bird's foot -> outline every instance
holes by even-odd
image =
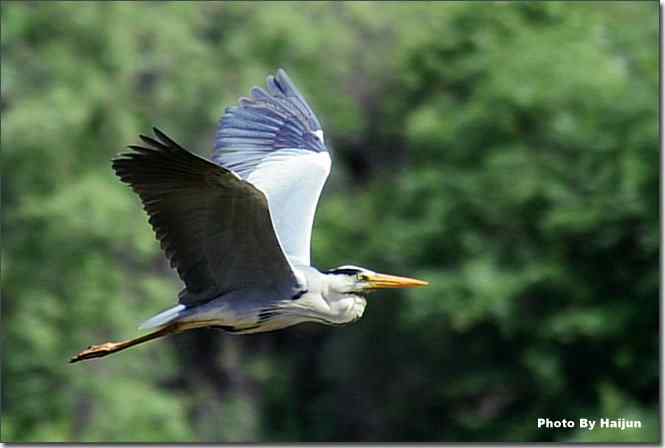
[[[108,342],[103,344],[97,345],[93,345],[89,347],[75,356],[71,358],[69,362],[72,363],[88,359],[96,358],[105,356],[114,352],[117,350],[118,343]]]

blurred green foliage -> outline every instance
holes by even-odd
[[[3,168],[2,327],[2,441],[605,441],[657,441],[660,436],[658,412],[659,196],[657,3],[307,3],[2,3],[2,164]],[[352,263],[383,271],[429,279],[429,289],[372,296],[364,319],[344,329],[305,324],[279,333],[237,337],[207,330],[181,335],[98,361],[68,365],[68,357],[90,344],[137,335],[135,324],[173,303],[180,283],[165,263],[136,197],[112,175],[109,159],[155,124],[197,153],[208,155],[221,111],[280,66],[286,68],[319,114],[334,152],[334,169],[323,196],[313,234],[313,258],[323,268]],[[645,427],[639,431],[537,430],[536,418],[639,418]]]

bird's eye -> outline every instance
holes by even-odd
[[[365,281],[369,278],[364,274],[357,274],[356,277],[358,281]]]

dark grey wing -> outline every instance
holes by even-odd
[[[144,146],[130,145],[132,152],[122,154],[112,162],[117,175],[139,195],[158,239],[172,267],[176,268],[186,287],[180,295],[180,302],[186,304],[206,301],[233,290],[251,287],[268,288],[287,296],[299,286],[274,232],[265,195],[251,184],[243,180],[228,170],[187,151],[157,129],[153,129],[157,139],[141,136]]]
[[[237,173],[241,178],[246,178],[267,155],[277,150],[288,148],[297,148],[317,153],[326,151],[321,125],[310,107],[283,69],[279,69],[275,77],[271,75],[267,77],[267,91],[258,87],[251,89],[251,98],[241,98],[238,106],[228,107],[221,120],[216,137],[215,149],[212,157],[215,162]]]

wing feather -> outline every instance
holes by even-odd
[[[267,76],[267,90],[257,87],[251,89],[249,98],[240,98],[238,106],[228,107],[220,122],[216,137],[215,149],[212,158],[219,164],[233,170],[244,179],[260,164],[261,158],[253,158],[242,160],[230,154],[236,148],[249,148],[263,152],[265,157],[272,152],[286,148],[298,148],[316,152],[328,151],[321,139],[317,137],[321,130],[320,124],[311,108],[284,71],[279,69],[276,76]]]
[[[218,128],[213,160],[236,173],[253,184],[266,195],[274,228],[289,260],[294,264],[310,265],[310,236],[317,204],[322,189],[330,170],[330,158],[322,137],[321,125],[311,108],[285,72],[280,69],[275,76],[267,76],[266,88],[252,87],[249,98],[240,98],[238,106],[227,108]]]
[[[267,200],[264,194],[250,183],[240,179],[236,174],[187,151],[159,130],[154,128],[156,138],[140,136],[146,146],[130,145],[131,152],[122,154],[113,161],[113,168],[122,181],[130,185],[141,199],[157,238],[172,267],[176,268],[186,287],[179,297],[181,303],[188,304],[206,301],[233,290],[244,288],[259,288],[273,290],[280,294],[290,294],[298,288],[298,282],[274,232]]]

